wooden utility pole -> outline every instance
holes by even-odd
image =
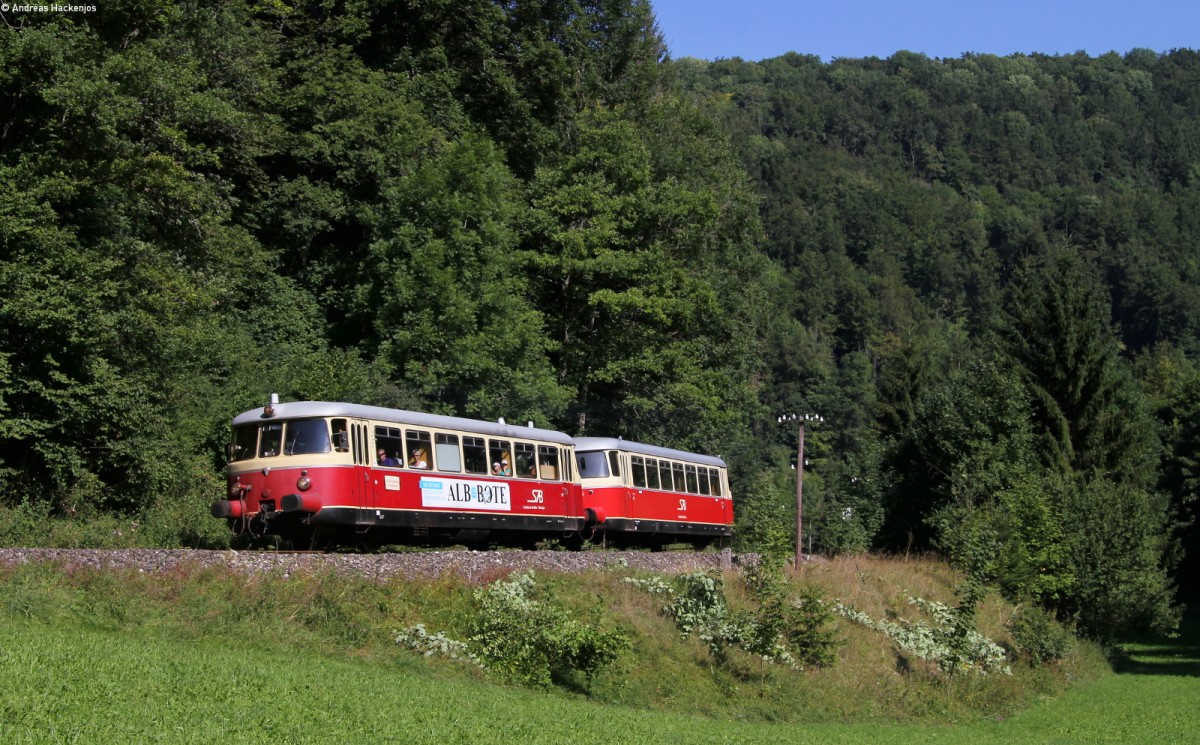
[[[798,451],[796,468],[797,472],[796,501],[797,510],[794,567],[798,570],[804,559],[803,550],[803,494],[805,426],[809,422],[823,422],[823,417],[813,414],[800,415],[792,414],[776,418],[779,423],[798,422]]]
[[[805,420],[801,419],[799,423],[796,498],[797,513],[796,522],[796,540],[794,565],[798,571],[803,559],[802,543],[803,529],[803,491]]]

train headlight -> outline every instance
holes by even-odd
[[[310,489],[313,484],[307,475],[307,471],[302,471],[300,478],[296,481],[296,486],[299,491],[306,491]]]
[[[239,480],[230,485],[229,490],[230,497],[234,499],[240,498],[244,492],[249,490],[251,486],[242,484]]]

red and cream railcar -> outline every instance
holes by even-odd
[[[613,438],[585,438],[574,438],[576,466],[581,486],[580,502],[589,525],[603,529],[609,537],[656,535],[666,538],[673,536],[706,539],[731,537],[734,517],[726,463],[719,458]]]
[[[572,474],[574,443],[564,432],[346,403],[320,402],[278,402],[274,396],[271,404],[235,417],[227,473],[228,496],[211,507],[214,517],[227,519],[233,527],[302,541],[324,526],[350,528],[361,534],[386,532],[378,529],[402,529],[416,535],[481,536],[481,531],[510,530],[571,534],[585,527],[578,485]]]

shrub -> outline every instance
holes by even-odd
[[[670,604],[663,609],[674,620],[684,640],[693,634],[706,643],[715,657],[722,658],[729,645],[739,643],[746,635],[738,619],[729,612],[719,578],[705,572],[680,575],[676,580],[677,588]]]
[[[49,503],[24,499],[12,507],[0,506],[0,546],[41,546],[46,544],[50,531],[51,509]]]
[[[715,658],[723,662],[729,647],[736,647],[765,661],[799,668],[806,665],[823,666],[832,663],[839,642],[830,626],[833,618],[832,609],[824,602],[818,589],[810,586],[803,588],[797,598],[789,598],[786,584],[778,567],[763,562],[747,571],[747,583],[759,606],[750,612],[734,613],[728,607],[720,577],[706,572],[678,575],[674,587],[659,577],[624,579],[650,594],[668,596],[672,600],[661,610],[674,621],[683,639],[694,635],[705,643]]]
[[[1062,659],[1070,652],[1074,644],[1074,637],[1071,631],[1056,622],[1050,613],[1036,607],[1027,605],[1019,608],[1014,614],[1007,625],[1012,636],[1016,652],[1032,666],[1036,666]]]
[[[615,660],[629,645],[627,637],[619,631],[598,632],[571,618],[564,609],[533,597],[535,586],[534,572],[530,570],[507,580],[497,581],[477,591],[475,597],[479,605],[468,644],[472,653],[478,657],[485,668],[505,679],[542,688],[549,687],[554,680],[564,680],[578,673],[588,680],[601,668]]]
[[[748,651],[758,654],[771,661],[785,663],[795,667],[809,666],[824,667],[833,663],[837,649],[841,643],[833,626],[834,614],[831,607],[825,602],[820,589],[812,585],[803,585],[795,597],[789,597],[788,586],[779,566],[761,562],[746,572],[747,585],[760,605],[753,615],[753,629],[754,641],[746,647]]]
[[[422,623],[396,633],[396,643],[428,656],[438,655],[456,659],[469,659],[501,679],[539,688],[548,688],[555,682],[567,682],[578,675],[588,681],[603,667],[614,661],[630,644],[626,635],[617,630],[599,632],[572,618],[566,610],[535,597],[535,573],[531,570],[480,588],[475,594],[477,606],[468,641],[464,643],[447,637],[442,633],[430,635]]]
[[[830,666],[836,658],[837,649],[845,643],[837,637],[832,606],[826,601],[820,588],[812,585],[806,585],[800,588],[798,595],[787,608],[786,622],[784,626],[787,642],[801,664],[822,667]]]

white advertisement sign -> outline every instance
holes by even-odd
[[[421,478],[420,487],[423,507],[445,509],[482,509],[511,511],[511,502],[508,484],[503,482],[492,482],[457,480],[434,478]]]

